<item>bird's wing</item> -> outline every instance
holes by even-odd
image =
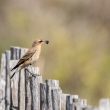
[[[18,62],[16,66],[11,70],[13,70],[20,66],[22,64],[33,56],[36,51],[35,49],[29,49],[25,54]]]

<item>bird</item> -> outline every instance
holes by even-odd
[[[37,61],[39,58],[41,51],[42,44],[45,44],[43,43],[47,44],[50,42],[47,40],[35,40],[32,44],[31,49],[30,47],[26,53],[25,53],[23,57],[21,57],[17,64],[11,69],[11,71],[15,70],[19,68],[21,69],[19,71],[26,67],[29,67],[27,66],[31,65],[35,66],[37,62]],[[12,79],[16,72],[14,72],[11,76],[10,78]]]

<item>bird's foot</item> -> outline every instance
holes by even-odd
[[[37,78],[35,77],[40,75],[34,74],[33,73],[29,71],[30,70],[26,68],[26,72],[27,71],[30,73],[31,77],[29,78],[33,77]]]
[[[37,74],[31,74],[33,78],[34,76],[36,79]]]

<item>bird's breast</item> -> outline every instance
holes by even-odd
[[[40,55],[41,51],[41,49],[37,49],[35,53],[32,57],[32,61],[37,61]]]

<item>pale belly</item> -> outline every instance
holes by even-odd
[[[35,66],[37,65],[37,60],[39,59],[40,51],[41,50],[38,51],[37,49],[36,53],[32,56],[32,65]]]

